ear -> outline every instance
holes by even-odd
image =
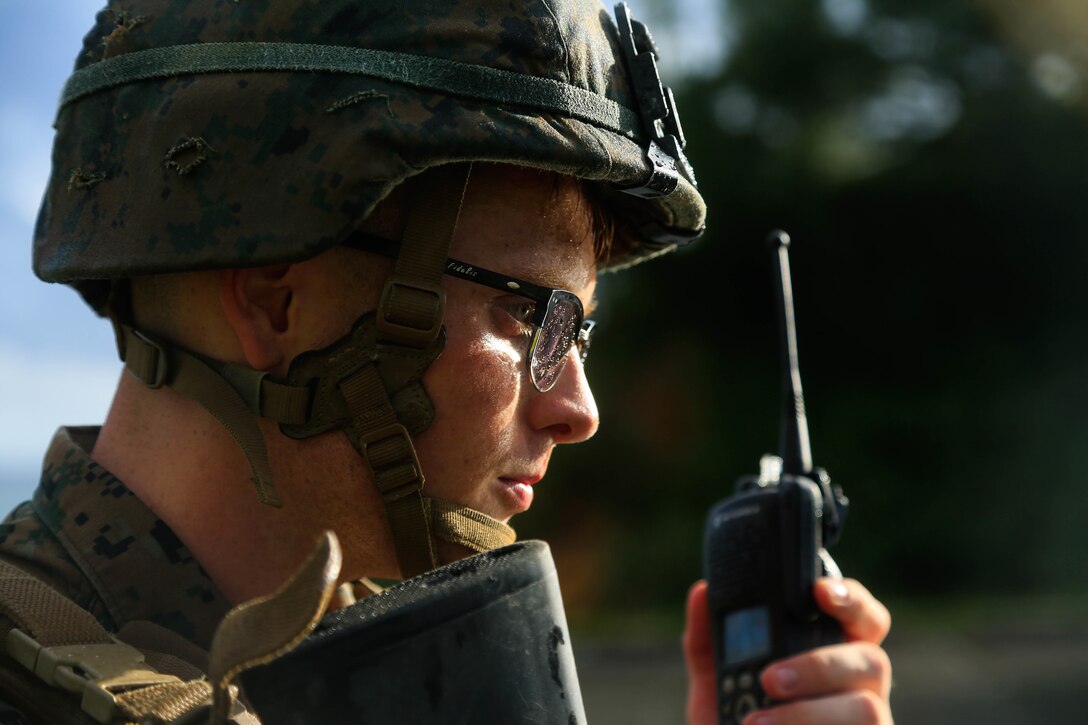
[[[292,319],[293,285],[292,265],[275,265],[262,267],[229,269],[220,272],[219,285],[220,300],[224,314],[233,330],[249,366],[258,370],[270,370],[280,365],[290,355],[287,348]]]

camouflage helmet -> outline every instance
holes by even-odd
[[[107,281],[144,274],[298,261],[339,243],[400,182],[428,168],[459,161],[493,161],[545,169],[595,182],[622,219],[626,243],[601,268],[625,266],[692,240],[703,230],[705,207],[682,149],[683,136],[669,90],[658,79],[652,38],[619,4],[616,21],[596,0],[527,0],[521,3],[310,0],[223,2],[219,0],[109,0],[90,32],[59,104],[52,172],[35,232],[34,270],[44,280],[74,284],[96,305]]]

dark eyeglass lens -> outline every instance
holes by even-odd
[[[555,383],[562,368],[568,352],[577,339],[581,326],[581,310],[576,298],[559,297],[555,299],[537,335],[532,351],[530,366],[533,381],[541,391],[549,390]]]

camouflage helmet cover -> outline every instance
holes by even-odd
[[[503,162],[550,170],[599,183],[605,197],[621,201],[636,245],[624,256],[602,261],[604,268],[630,264],[700,234],[706,209],[681,152],[675,191],[648,200],[615,191],[643,184],[653,171],[645,114],[641,114],[615,21],[596,0],[528,0],[521,2],[302,0],[193,0],[183,3],[148,0],[110,0],[87,37],[58,112],[52,172],[35,232],[34,270],[44,280],[74,283],[94,305],[96,282],[151,273],[276,263],[307,258],[343,240],[397,184],[427,168],[460,161]]]

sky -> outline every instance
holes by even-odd
[[[34,222],[49,172],[53,117],[58,97],[95,14],[106,0],[0,0],[0,221],[0,267],[7,276],[0,288],[0,516],[29,495],[37,481],[42,456],[58,425],[99,424],[104,417],[121,369],[108,323],[96,317],[69,287],[42,283],[31,272],[31,250]],[[662,3],[649,0],[629,0],[633,18],[646,20],[661,47],[663,75],[694,74],[711,69],[724,58],[723,38],[710,29],[722,26],[723,0],[686,0]],[[701,17],[701,23],[683,23],[682,17]]]
[[[42,455],[58,425],[98,423],[104,418],[120,370],[108,325],[89,311],[75,292],[65,286],[44,284],[31,273],[31,249],[34,220],[48,175],[53,132],[51,126],[58,96],[102,0],[0,0],[0,170],[0,266],[6,277],[0,288],[0,513],[27,497],[36,483]]]

